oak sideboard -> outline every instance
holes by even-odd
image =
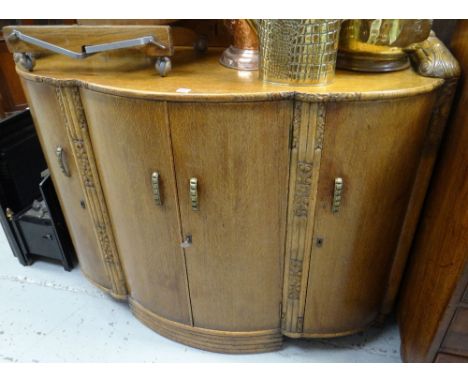
[[[82,268],[88,280],[118,299],[127,299],[136,317],[162,335],[186,344],[211,351],[240,353],[268,351],[280,348],[284,336],[309,338],[339,336],[361,331],[391,311],[428,183],[452,97],[454,81],[420,76],[412,69],[386,74],[368,74],[338,71],[334,83],[325,87],[291,87],[262,83],[255,72],[240,72],[222,67],[218,62],[222,49],[210,49],[202,56],[188,48],[179,48],[172,59],[173,71],[166,77],[160,78],[144,54],[99,54],[82,62],[54,55],[38,58],[33,72],[17,67]]]

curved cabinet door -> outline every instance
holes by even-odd
[[[304,318],[304,334],[312,336],[335,335],[344,334],[362,329],[377,318],[387,284],[388,277],[419,162],[434,99],[434,93],[384,102],[365,102],[331,103],[327,105],[325,131],[318,187],[317,203]],[[341,199],[337,197],[334,210],[333,202],[336,178],[342,178]]]
[[[186,324],[191,324],[190,305],[187,288],[184,255],[180,246],[181,240],[174,172],[165,102],[157,102],[107,95],[84,89],[81,94],[104,193],[109,207],[109,212],[126,278],[132,304],[156,316]],[[159,190],[157,181],[152,175],[158,172]],[[156,199],[159,192],[160,202]]]
[[[279,333],[283,258],[284,250],[289,152],[288,140],[292,114],[292,103],[288,101],[275,102],[233,103],[169,103],[169,115],[179,197],[182,226],[184,237],[190,235],[193,242],[185,249],[194,327],[233,332],[257,331],[276,329]],[[189,192],[191,178],[193,187]]]
[[[47,84],[23,80],[23,87],[26,93],[38,134],[67,224],[79,261],[81,270],[95,284],[108,291],[112,288],[112,284],[106,272],[98,241],[93,226],[93,222],[91,218],[80,181],[76,162],[68,136],[63,113],[58,101],[55,87]],[[57,147],[62,149],[62,165],[59,162],[59,158],[57,154]],[[68,177],[63,171],[62,166],[68,170]]]

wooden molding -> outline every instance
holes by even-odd
[[[129,304],[136,318],[155,331],[166,337],[178,342],[201,349],[211,351],[224,353],[239,354],[266,352],[274,351],[280,349],[282,345],[283,339],[279,329],[266,330],[247,332],[236,332],[216,330],[200,328],[187,325],[168,320],[153,313],[131,298],[129,298]]]
[[[316,200],[326,114],[325,103],[310,103],[296,102],[294,109],[293,126],[293,135],[290,164],[289,203],[292,207],[288,212],[283,296],[282,317],[282,330],[286,332],[302,332],[303,318],[304,314],[311,246],[313,239],[313,225]]]

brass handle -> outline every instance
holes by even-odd
[[[341,202],[343,186],[343,179],[341,178],[335,178],[334,189],[333,200],[332,209],[332,213],[337,213],[339,210]]]
[[[9,221],[13,221],[14,213],[12,209],[8,208],[6,208],[5,215]]]
[[[159,172],[153,172],[151,176],[151,180],[153,195],[156,205],[162,206],[162,199],[160,189],[160,177]]]
[[[199,210],[198,191],[198,182],[197,178],[190,178],[189,187],[189,194],[191,202],[191,207],[193,211],[197,211]]]
[[[56,155],[58,163],[59,166],[62,172],[65,176],[70,177],[70,174],[68,166],[66,160],[65,156],[65,152],[63,148],[61,146],[57,146],[56,151]]]

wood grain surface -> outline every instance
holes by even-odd
[[[402,359],[408,362],[431,362],[435,359],[468,283],[468,211],[466,207],[468,200],[468,184],[466,177],[468,170],[468,128],[468,116],[466,112],[468,105],[468,83],[466,70],[468,63],[468,21],[460,21],[452,45],[453,51],[465,71],[462,76],[459,92],[434,174],[422,217],[415,240],[400,299],[398,316],[402,341]]]
[[[168,319],[188,324],[192,323],[189,297],[187,287],[184,254],[180,247],[181,237],[178,213],[178,206],[167,116],[165,103],[131,99],[100,94],[95,92],[84,90],[82,94],[91,137],[107,201],[111,207],[110,214],[131,297],[153,312]],[[151,182],[151,174],[158,170],[161,180],[162,206],[155,204]]]
[[[304,336],[314,336],[336,333],[348,333],[354,328],[358,330],[374,321],[378,315],[402,222],[404,218],[434,98],[434,93],[422,96],[380,103],[364,102],[349,104],[328,104],[326,112],[326,119],[319,179],[308,284],[304,318]],[[341,204],[337,212],[332,212],[333,191],[335,178],[343,178],[343,187]]]
[[[57,99],[57,89],[53,86],[26,81],[22,81],[41,144],[64,215],[83,273],[96,284],[109,292],[113,286],[106,272],[100,248],[94,230],[92,220],[89,213],[84,191],[81,185],[76,161],[73,155],[73,151],[68,139],[64,118]],[[66,177],[61,171],[56,158],[56,146],[61,146],[64,150],[70,173],[70,177]]]
[[[200,55],[190,48],[177,48],[172,59],[173,70],[164,79],[154,70],[153,61],[144,55],[137,52],[133,54],[100,54],[81,61],[57,55],[53,55],[39,59],[32,73],[18,68],[22,77],[52,83],[58,83],[62,86],[80,86],[111,94],[161,100],[212,102],[269,100],[274,99],[300,99],[304,101],[342,101],[365,100],[405,97],[428,92],[442,85],[444,81],[440,79],[423,77],[417,74],[411,69],[390,73],[360,73],[348,71],[337,71],[334,82],[326,86],[308,86],[296,87],[266,83],[259,80],[257,71],[248,72],[229,69],[219,64],[219,58],[223,50],[210,48],[206,54]]]
[[[468,307],[459,307],[456,311],[451,322],[443,341],[441,347],[441,351],[457,355],[468,357]]]
[[[224,353],[239,354],[266,352],[274,351],[281,348],[283,341],[283,337],[279,329],[260,330],[252,331],[224,331],[195,327],[166,319],[157,315],[130,298],[129,300],[130,306],[136,318],[149,327],[164,336],[180,343],[205,350]]]
[[[5,41],[0,37],[0,109],[8,113],[23,109],[27,107],[26,99],[22,88],[21,87],[21,83],[19,78],[15,71],[15,64],[12,55],[8,50]]]
[[[79,89],[67,87],[57,87],[56,94],[65,123],[67,134],[73,155],[76,161],[82,188],[85,193],[86,205],[92,220],[94,231],[98,240],[103,261],[108,277],[111,282],[111,295],[116,298],[125,300],[127,296],[126,282],[109,219],[108,208],[103,194],[92,145],[89,136],[88,127],[81,100]]]
[[[183,235],[192,235],[193,244],[185,250],[194,324],[198,327],[234,331],[249,331],[279,328],[282,279],[282,267],[286,221],[288,163],[289,153],[288,141],[292,107],[291,101],[284,102],[196,104],[169,103],[169,119],[171,127]],[[189,180],[193,177],[197,178],[199,185],[199,211],[192,211],[189,196]]]

